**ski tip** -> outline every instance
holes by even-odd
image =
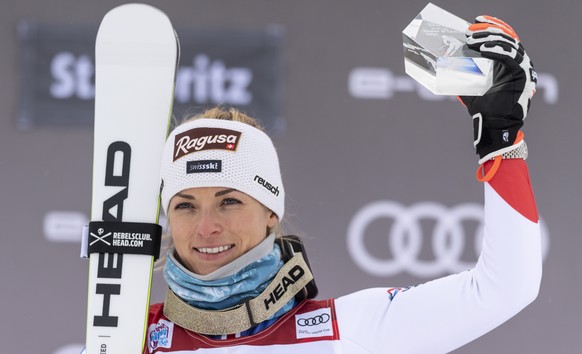
[[[106,14],[101,22],[98,33],[97,38],[108,38],[106,40],[123,42],[128,38],[148,38],[153,41],[157,38],[167,38],[168,32],[174,35],[174,29],[168,16],[161,10],[151,5],[135,3],[131,3],[118,6],[112,9]]]

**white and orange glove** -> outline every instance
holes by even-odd
[[[488,16],[478,16],[474,24],[470,25],[467,31],[467,44],[469,48],[480,52],[483,57],[495,60],[494,69],[493,86],[482,96],[463,96],[459,97],[468,110],[473,119],[474,135],[474,145],[480,158],[479,164],[483,164],[486,160],[497,159],[498,164],[503,155],[517,149],[523,144],[523,135],[520,130],[529,110],[532,98],[536,90],[537,76],[532,63],[525,51],[517,35],[511,26],[496,18]]]

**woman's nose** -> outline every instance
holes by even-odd
[[[196,231],[200,236],[205,237],[212,236],[218,234],[222,231],[222,226],[220,222],[219,218],[216,212],[212,210],[202,210],[199,214],[198,220],[196,220],[197,224]]]

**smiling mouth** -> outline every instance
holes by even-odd
[[[201,253],[208,254],[216,254],[221,253],[230,249],[235,245],[225,245],[227,246],[222,246],[210,248],[205,247],[201,248],[196,248],[197,251]]]

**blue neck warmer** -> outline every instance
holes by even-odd
[[[216,280],[201,280],[176,261],[169,251],[163,273],[166,281],[172,291],[187,303],[197,308],[208,310],[221,310],[232,307],[257,296],[266,288],[284,264],[281,258],[281,251],[278,245],[274,244],[272,251],[265,256],[245,266],[234,274]],[[271,317],[278,318],[293,308],[296,300],[292,299]]]

